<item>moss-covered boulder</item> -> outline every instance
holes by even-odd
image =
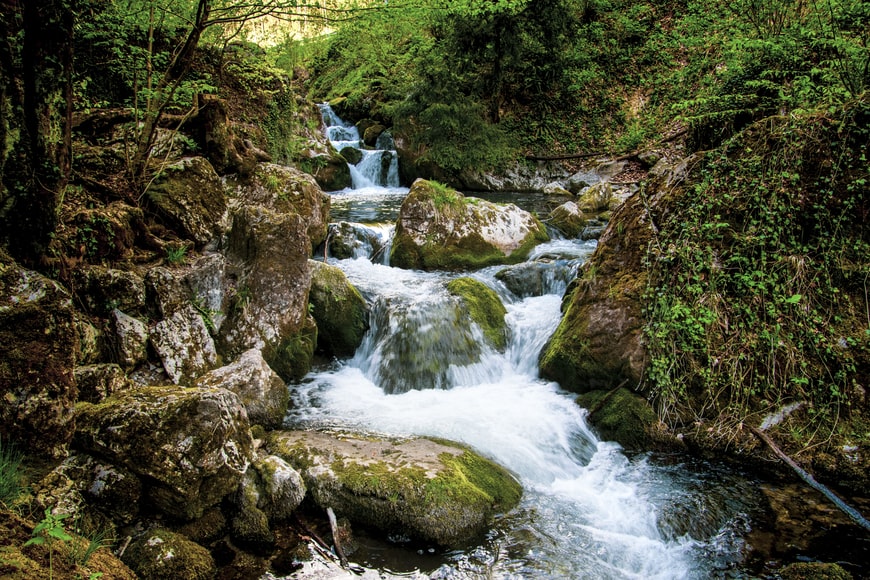
[[[835,563],[807,562],[801,562],[788,565],[780,571],[780,577],[784,580],[852,580],[853,576],[849,572],[839,565]]]
[[[292,167],[268,163],[259,163],[251,175],[246,177],[230,176],[226,181],[235,198],[234,204],[256,205],[264,207],[279,214],[288,213],[298,214],[306,224],[306,231],[313,250],[326,239],[331,199],[311,175]],[[340,163],[347,165],[342,158]]]
[[[218,344],[220,353],[229,360],[237,358],[244,352],[252,348],[260,349],[269,365],[286,381],[307,373],[314,346],[313,322],[308,315],[308,295],[310,284],[308,257],[311,250],[305,221],[296,213],[278,213],[262,206],[249,206],[241,209],[235,214],[229,238],[227,275],[234,280],[234,287],[230,290],[228,314],[220,330]]]
[[[355,147],[347,146],[340,149],[340,154],[349,164],[356,165],[362,160],[363,156],[361,150]]]
[[[626,379],[630,385],[640,384],[646,362],[647,354],[642,339],[643,329],[642,296],[647,287],[648,274],[644,264],[647,249],[655,236],[655,227],[647,210],[647,204],[656,205],[661,199],[675,191],[685,178],[684,169],[677,168],[672,172],[658,177],[647,186],[647,197],[631,196],[614,212],[591,258],[583,267],[563,299],[561,322],[541,354],[540,367],[542,376],[558,382],[565,388],[579,393],[599,389],[608,389]],[[692,163],[686,160],[681,167]]]
[[[156,528],[148,531],[134,540],[124,552],[122,559],[142,580],[160,580],[175,578],[190,580],[210,580],[215,577],[217,570],[214,560],[208,550],[182,535],[160,528]]]
[[[157,507],[171,516],[184,519],[195,519],[236,489],[252,458],[252,442],[248,419],[243,405],[236,395],[223,389],[165,387],[147,387],[118,394],[98,404],[80,403],[76,410],[77,428],[74,441],[77,447],[131,471],[147,483],[149,496]]]
[[[218,366],[218,357],[213,338],[209,331],[208,324],[202,313],[192,303],[170,315],[157,323],[151,329],[151,343],[163,363],[164,369],[174,384],[191,385],[200,376]]]
[[[608,182],[600,182],[586,188],[578,194],[576,204],[580,211],[590,213],[600,212],[609,209],[611,201],[613,197],[613,190],[612,185]]]
[[[218,175],[207,159],[200,157],[188,157],[166,168],[145,193],[149,203],[154,207],[157,214],[165,223],[182,237],[191,240],[198,246],[204,245],[222,231],[222,226],[228,205],[227,193]]]
[[[584,228],[587,219],[574,201],[568,201],[552,210],[548,217],[547,221],[567,238],[575,238],[579,237]]]
[[[226,389],[238,395],[246,410],[250,422],[271,429],[281,425],[289,403],[289,392],[285,383],[269,366],[258,349],[250,349],[232,363],[209,372],[198,379],[195,384],[200,387]]]
[[[507,342],[507,328],[505,322],[506,310],[496,292],[480,281],[469,277],[460,277],[448,283],[447,288],[450,293],[459,297],[462,301],[471,319],[479,326],[490,345],[499,350],[504,350]]]
[[[362,139],[366,146],[371,147],[375,147],[379,137],[386,131],[386,127],[381,124],[377,123],[367,127],[362,134]]]
[[[466,448],[454,443],[417,438],[407,439],[388,439],[298,431],[275,431],[270,434],[266,444],[271,452],[282,457],[300,471],[314,501],[323,508],[332,507],[338,516],[391,533],[397,533],[446,546],[458,545],[483,533],[492,515],[511,509],[519,501],[522,491],[520,485],[506,470]]]
[[[90,207],[80,210],[67,220],[66,226],[56,234],[58,239],[69,257],[74,256],[88,262],[117,261],[131,258],[138,235],[144,230],[144,215],[142,209],[117,201],[104,206]]]
[[[145,283],[142,277],[133,271],[110,268],[99,265],[92,265],[79,268],[72,272],[72,283],[77,299],[89,313],[101,316],[106,316],[114,309],[119,309],[133,316],[142,313],[146,303]]]
[[[337,356],[351,356],[361,343],[368,326],[368,310],[367,305],[361,294],[349,281],[340,268],[312,260],[309,264],[312,274],[312,278],[309,301],[313,308],[312,314],[317,324],[317,344],[319,349],[329,354]]]
[[[436,269],[461,270],[483,267],[489,265],[520,262],[526,258],[533,247],[548,239],[544,226],[534,216],[512,204],[500,205],[475,198],[467,198],[460,193],[436,182],[416,180],[402,205],[390,257],[391,265],[403,268],[432,270]]]
[[[57,283],[35,272],[20,267],[0,254],[0,439],[16,441],[32,455],[64,456],[75,426],[73,410],[77,396],[74,376],[79,340],[77,320],[70,295]]]
[[[587,418],[602,439],[615,441],[628,450],[647,450],[659,447],[668,447],[671,441],[666,435],[666,428],[662,425],[650,403],[646,399],[624,387],[620,387],[609,391],[599,390],[587,392],[577,397],[576,403],[589,411]]]

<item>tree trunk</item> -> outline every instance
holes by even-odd
[[[73,48],[74,3],[69,0],[30,0],[19,2],[7,0],[4,4],[3,28],[9,45],[0,65],[3,69],[6,107],[2,112],[7,129],[16,116],[22,120],[17,142],[11,147],[3,168],[2,179],[7,197],[2,216],[7,244],[13,256],[27,263],[37,263],[45,255],[57,225],[59,205],[71,171],[71,117],[72,95],[71,81]],[[19,47],[11,43],[10,38],[23,30],[23,44]]]

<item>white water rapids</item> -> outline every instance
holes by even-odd
[[[585,411],[556,384],[538,378],[538,355],[559,322],[561,298],[578,265],[594,250],[595,241],[557,240],[539,247],[532,257],[542,269],[544,294],[527,297],[514,296],[496,277],[499,266],[470,274],[497,291],[506,307],[510,341],[504,354],[489,349],[474,324],[453,319],[446,283],[460,274],[400,270],[363,256],[330,262],[340,267],[371,305],[371,329],[353,359],[334,362],[328,369],[315,372],[293,389],[294,405],[286,421],[290,428],[338,428],[387,434],[435,436],[462,442],[509,469],[523,485],[524,495],[519,507],[498,519],[482,545],[441,555],[439,561],[408,559],[408,570],[438,578],[530,578],[655,579],[740,577],[739,564],[753,494],[749,485],[709,466],[699,471],[677,459],[665,461],[647,456],[627,456],[616,443],[599,440],[586,424]],[[369,188],[341,192],[336,196],[376,214],[371,198],[399,200],[408,190]],[[375,231],[387,237],[391,229],[380,226]],[[384,222],[382,214],[370,220]]]

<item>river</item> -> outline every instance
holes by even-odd
[[[561,297],[580,264],[594,251],[595,241],[556,239],[537,248],[525,266],[536,271],[541,289],[515,294],[496,275],[506,267],[494,267],[463,274],[401,270],[388,266],[389,241],[400,203],[407,193],[382,157],[391,153],[386,147],[382,152],[367,152],[369,170],[354,169],[354,188],[333,195],[333,219],[351,223],[359,241],[353,258],[327,260],[341,268],[371,306],[371,328],[354,357],[323,365],[292,389],[294,403],[286,424],[292,428],[337,428],[388,434],[436,436],[465,443],[509,469],[523,485],[524,493],[520,506],[497,519],[486,539],[465,549],[445,552],[398,538],[386,543],[370,538],[352,558],[363,566],[389,573],[424,575],[433,578],[549,578],[620,579],[733,578],[752,577],[746,565],[751,548],[747,541],[754,523],[767,517],[767,500],[761,483],[729,466],[710,464],[679,455],[627,454],[616,443],[600,440],[586,423],[586,413],[558,384],[540,379],[537,368],[539,353],[559,322]],[[489,349],[473,323],[457,318],[445,284],[459,275],[471,275],[497,292],[506,307],[509,341],[504,353]],[[323,110],[337,147],[358,142],[358,135],[327,109]]]

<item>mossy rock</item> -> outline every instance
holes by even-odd
[[[543,224],[529,213],[512,204],[501,205],[474,198],[467,198],[459,192],[438,183],[418,179],[413,185],[400,210],[390,257],[390,265],[410,269],[439,270],[459,270],[478,269],[490,265],[519,263],[524,260],[536,245],[549,239]]]
[[[318,329],[315,321],[310,315],[305,318],[302,328],[296,333],[284,338],[275,346],[264,349],[264,358],[272,369],[284,380],[288,382],[295,382],[301,380],[311,369],[318,333]]]
[[[359,163],[362,159],[363,155],[361,151],[356,147],[346,146],[341,149],[340,154],[349,164],[355,165]]]
[[[615,441],[628,450],[648,450],[658,446],[663,440],[664,428],[660,423],[654,410],[647,400],[625,388],[618,388],[611,391],[596,390],[578,396],[576,400],[577,404],[589,410],[588,420],[603,440]]]
[[[784,580],[852,580],[853,576],[847,571],[837,564],[833,563],[802,562],[788,565],[780,571],[780,577]]]
[[[577,238],[583,232],[587,219],[576,203],[572,201],[568,201],[554,209],[548,216],[548,222],[559,231],[567,238]]]
[[[338,516],[391,533],[401,534],[445,546],[455,546],[481,535],[493,515],[509,510],[517,504],[522,494],[521,486],[511,474],[493,462],[456,443],[419,438],[393,439],[296,431],[276,431],[271,433],[266,444],[270,452],[283,458],[300,471],[314,501],[323,508],[332,507]]]
[[[171,578],[183,578],[187,580],[208,580],[213,579],[217,571],[214,560],[207,549],[183,536],[164,529],[154,529],[144,534],[132,542],[124,553],[123,560],[142,580],[161,580]]]
[[[478,280],[468,277],[462,277],[451,281],[447,286],[449,292],[461,298],[471,318],[481,329],[488,342],[495,348],[503,351],[507,343],[507,328],[505,322],[506,310],[496,292]]]
[[[360,293],[348,280],[339,267],[311,260],[309,264],[312,276],[311,288],[309,294],[309,302],[312,307],[312,314],[317,325],[317,349],[336,356],[351,356],[361,343],[368,326],[368,310],[366,302]]]

